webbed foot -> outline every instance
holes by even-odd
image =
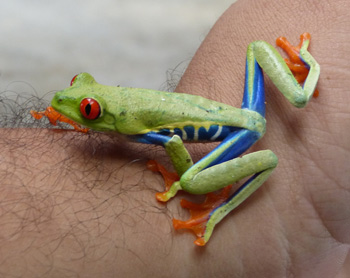
[[[163,177],[165,184],[165,191],[156,193],[156,199],[159,201],[164,202],[168,201],[171,197],[173,197],[180,188],[178,188],[179,184],[179,183],[176,182],[180,179],[177,173],[173,173],[166,170],[165,167],[160,164],[154,160],[149,160],[147,163],[147,168],[152,171],[155,172],[159,172]]]
[[[226,187],[219,193],[210,193],[206,195],[206,199],[202,204],[198,204],[182,199],[180,204],[184,208],[189,209],[191,217],[188,221],[184,221],[173,219],[173,225],[176,230],[181,229],[190,229],[197,237],[194,243],[199,246],[204,246],[207,242],[204,237],[206,230],[207,224],[210,218],[210,214],[219,206],[227,200],[232,186],[231,185]]]
[[[280,37],[276,39],[276,45],[283,49],[289,57],[289,58],[284,59],[287,65],[293,74],[295,78],[300,84],[304,83],[304,82],[307,77],[309,72],[309,68],[305,64],[300,57],[300,50],[304,44],[310,41],[311,37],[309,33],[303,33],[300,37],[300,43],[296,46],[292,46],[290,42],[284,37]],[[317,98],[320,92],[316,89],[314,92],[313,97]]]

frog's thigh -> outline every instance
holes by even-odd
[[[264,150],[245,155],[210,167],[201,171],[198,173],[193,173],[192,169],[196,168],[194,167],[190,168],[180,179],[180,183],[183,190],[193,194],[204,194],[215,191],[240,180],[244,178],[276,167],[278,160],[275,154],[269,150]]]

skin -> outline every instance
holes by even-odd
[[[87,137],[81,134],[21,129],[1,131],[1,186],[0,241],[1,274],[31,277],[42,275],[48,277],[87,277],[124,275],[133,276],[183,276],[195,277],[227,275],[231,277],[256,277],[262,274],[268,277],[349,277],[350,184],[349,151],[350,125],[348,63],[345,58],[349,48],[349,1],[277,1],[272,6],[271,1],[253,1],[245,0],[233,5],[217,23],[195,56],[176,90],[180,92],[199,93],[204,97],[213,98],[236,107],[240,105],[243,85],[245,47],[258,38],[273,43],[272,38],[283,33],[294,39],[305,29],[313,35],[311,51],[323,69],[319,84],[320,96],[304,110],[298,110],[290,106],[267,80],[267,134],[253,149],[272,149],[279,157],[279,166],[266,184],[234,213],[228,216],[216,229],[217,236],[213,236],[209,245],[200,250],[189,243],[193,235],[172,233],[169,216],[185,218],[185,213],[176,202],[169,203],[166,208],[152,199],[153,191],[160,190],[162,182],[157,176],[144,170],[144,161],[129,163],[139,157],[162,159],[162,155],[153,148],[146,150],[133,144],[113,141],[106,137]],[[196,159],[202,157],[212,146],[189,146]],[[296,23],[291,24],[291,12]]]

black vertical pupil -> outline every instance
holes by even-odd
[[[87,115],[89,115],[91,111],[91,104],[87,104],[85,108],[85,111]]]

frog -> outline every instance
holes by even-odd
[[[136,88],[101,85],[89,73],[80,73],[73,78],[69,87],[55,93],[50,106],[45,112],[30,111],[37,120],[46,115],[52,124],[62,121],[72,125],[77,130],[83,132],[101,132],[121,134],[133,142],[163,146],[171,161],[176,173],[169,173],[161,164],[151,159],[146,166],[151,170],[162,174],[166,184],[166,191],[156,193],[156,199],[161,202],[166,202],[173,198],[180,190],[197,195],[206,194],[206,199],[201,205],[182,199],[181,206],[190,210],[191,218],[186,221],[173,219],[174,229],[188,229],[196,234],[195,245],[204,246],[209,241],[217,224],[255,192],[269,177],[277,166],[278,158],[271,149],[244,153],[266,133],[264,72],[277,88],[294,107],[303,108],[318,92],[316,88],[320,73],[320,67],[308,50],[311,37],[309,33],[305,33],[300,36],[299,46],[292,46],[286,38],[280,37],[275,41],[287,54],[290,58],[282,58],[281,54],[269,43],[258,39],[247,46],[246,60],[245,83],[242,103],[240,108],[196,95]],[[184,143],[211,142],[220,141],[215,148],[198,161],[194,162]],[[231,184],[247,179],[233,192]]]

